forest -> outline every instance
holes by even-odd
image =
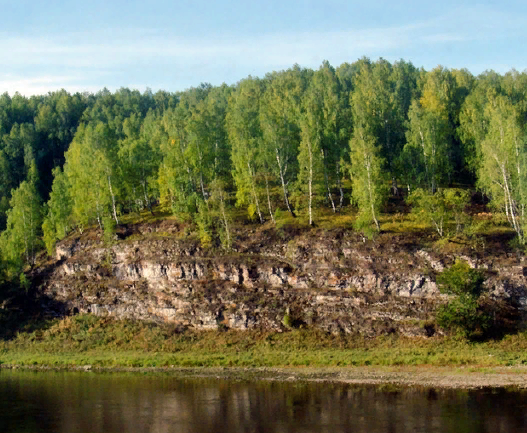
[[[356,229],[371,237],[380,229],[379,220],[391,195],[404,196],[407,203],[427,217],[439,237],[446,236],[446,216],[457,222],[455,230],[460,229],[463,211],[473,189],[479,189],[515,232],[519,246],[525,243],[527,192],[527,73],[514,70],[502,75],[490,70],[476,77],[465,69],[450,69],[440,66],[428,71],[402,60],[394,62],[364,59],[334,67],[325,61],[316,71],[296,65],[286,70],[269,73],[262,78],[248,77],[231,86],[202,84],[181,92],[143,92],[122,88],[113,93],[105,89],[95,94],[70,94],[64,90],[27,98],[17,93],[0,95],[0,208],[1,252],[0,283],[18,277],[25,284],[22,268],[34,265],[38,252],[44,249],[52,255],[55,243],[73,231],[81,232],[96,224],[110,237],[126,213],[169,211],[180,219],[196,225],[202,243],[229,250],[232,240],[230,226],[240,211],[255,223],[275,222],[276,216],[285,213],[315,226],[319,212],[354,212]]]

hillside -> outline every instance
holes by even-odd
[[[405,224],[386,221],[382,232],[371,240],[346,227],[314,228],[296,223],[280,225],[241,223],[233,227],[233,243],[231,251],[203,246],[189,225],[173,219],[153,219],[149,222],[130,222],[119,227],[111,245],[105,243],[103,233],[96,228],[68,236],[56,246],[56,256],[45,260],[32,272],[39,294],[50,300],[44,305],[48,313],[60,316],[81,313],[175,324],[182,329],[220,329],[282,331],[295,327],[316,329],[331,333],[358,334],[369,337],[394,333],[409,336],[428,336],[444,332],[435,325],[434,316],[437,307],[447,302],[448,296],[440,294],[435,280],[438,273],[460,259],[485,272],[486,304],[495,310],[514,308],[523,312],[527,302],[526,281],[527,265],[523,256],[505,242],[513,233],[499,233],[478,236],[478,242],[461,239],[439,242],[430,227],[415,226],[402,233],[395,232]]]

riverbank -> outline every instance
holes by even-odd
[[[236,381],[269,381],[335,383],[354,385],[371,385],[394,391],[399,387],[419,387],[449,389],[511,388],[516,389],[527,389],[527,366],[501,367],[462,367],[413,366],[385,367],[374,366],[356,367],[274,367],[246,368],[234,367],[202,367],[198,368],[166,367],[100,367],[90,365],[76,366],[17,365],[9,364],[1,364],[0,369],[19,369],[44,372],[51,371],[80,371],[88,373],[126,373],[163,375],[179,379],[192,379],[201,378]]]
[[[35,322],[22,329],[12,338],[0,341],[0,367],[5,368],[54,369],[98,371],[128,371],[166,373],[182,375],[221,377],[236,379],[299,380],[322,380],[370,384],[390,383],[408,385],[451,387],[512,386],[527,387],[527,333],[519,333],[484,342],[474,342],[458,337],[436,335],[429,338],[388,335],[368,339],[358,335],[330,334],[311,329],[293,329],[283,332],[225,331],[198,331],[145,322],[96,317],[92,315],[79,315],[59,320]]]

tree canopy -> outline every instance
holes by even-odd
[[[365,230],[379,230],[379,215],[385,206],[390,187],[397,194],[399,183],[428,203],[442,203],[445,194],[434,195],[443,188],[461,185],[480,188],[506,217],[522,243],[525,238],[526,170],[527,73],[513,70],[503,75],[488,71],[476,77],[468,71],[438,67],[428,72],[402,60],[392,63],[364,58],[334,67],[326,61],[315,71],[295,65],[287,70],[272,72],[261,78],[249,77],[232,86],[203,84],[180,92],[144,92],[123,88],[111,93],[106,88],[95,94],[71,94],[63,90],[29,98],[19,95],[0,95],[0,221],[4,256],[33,263],[35,251],[44,243],[51,253],[54,243],[73,230],[81,231],[93,223],[111,231],[123,214],[147,209],[152,213],[154,203],[188,221],[194,221],[227,249],[232,240],[229,230],[234,203],[258,222],[274,221],[275,212],[281,209],[315,224],[320,210],[339,212],[345,203],[352,203],[358,212],[357,225]]]

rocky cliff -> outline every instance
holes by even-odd
[[[383,233],[373,241],[364,240],[360,235],[343,229],[327,230],[280,230],[266,226],[238,230],[232,252],[228,253],[202,248],[197,240],[184,236],[183,231],[176,223],[165,221],[154,224],[123,227],[113,245],[105,247],[98,232],[94,231],[67,238],[57,246],[55,258],[36,271],[40,292],[53,302],[44,306],[58,316],[80,312],[174,323],[184,327],[211,329],[223,328],[246,329],[253,328],[279,330],[293,326],[312,326],[336,333],[360,333],[367,336],[396,332],[408,335],[430,335],[436,331],[432,324],[435,308],[446,300],[435,285],[435,275],[458,257],[467,260],[471,266],[485,269],[491,298],[512,300],[522,309],[527,309],[526,266],[523,256],[508,251],[477,253],[469,249],[445,254],[424,247],[416,236]]]

